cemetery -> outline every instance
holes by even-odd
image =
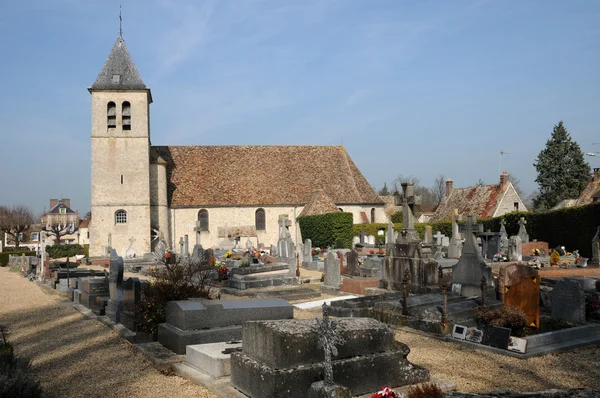
[[[526,198],[517,178],[530,178],[522,165],[512,174],[501,170],[506,146],[513,155],[531,150],[519,136],[536,132],[540,108],[553,110],[561,100],[577,110],[558,108],[588,131],[587,109],[559,89],[573,86],[588,101],[588,80],[548,82],[546,76],[579,77],[595,52],[589,49],[597,32],[586,25],[581,10],[556,11],[567,23],[573,16],[589,31],[575,31],[574,26],[520,16],[525,8],[475,0],[450,13],[444,7],[421,15],[407,5],[409,18],[399,18],[384,7],[370,5],[350,12],[345,4],[234,4],[235,15],[218,1],[154,4],[131,20],[142,20],[149,32],[158,26],[150,10],[162,7],[155,17],[181,26],[151,33],[162,39],[146,50],[142,69],[155,67],[156,93],[165,93],[168,117],[157,111],[158,128],[150,127],[151,89],[143,81],[123,38],[123,18],[119,11],[119,34],[95,81],[87,89],[91,97],[91,153],[65,144],[77,137],[23,135],[45,151],[29,148],[18,176],[7,167],[6,193],[18,192],[12,181],[22,181],[27,201],[39,197],[38,189],[80,189],[81,177],[49,149],[61,141],[73,162],[91,164],[89,208],[84,221],[70,208],[70,199],[50,199],[51,209],[39,218],[24,205],[0,205],[0,397],[98,397],[307,398],[600,397],[600,168],[591,169],[584,156],[600,157],[600,151],[584,153],[560,121],[534,163],[539,188]],[[52,60],[31,41],[32,51],[40,59],[6,72],[26,90],[31,81],[53,94],[25,104],[22,93],[11,93],[7,131],[14,131],[14,118],[23,130],[79,131],[79,116],[68,117],[71,127],[54,117],[64,109],[78,109],[63,91],[74,85],[58,79],[44,82],[45,72],[35,69],[60,67],[60,74],[99,43],[77,43],[75,20],[91,29],[98,23],[83,18],[80,9],[97,10],[97,4],[70,5],[68,19],[36,20],[37,6],[22,10],[36,28],[70,26],[69,50]],[[545,25],[568,26],[560,32],[571,61],[582,69],[568,74],[548,62],[546,73],[534,73],[540,86],[558,90],[542,99],[535,89],[523,95],[541,56],[521,44],[536,41],[513,28],[481,36],[482,43],[496,45],[497,57],[481,65],[447,44],[461,34],[461,51],[481,44],[462,41],[469,33],[468,18],[477,15],[478,28],[528,21],[528,30],[550,37]],[[423,174],[402,174],[379,191],[371,184],[382,182],[391,172],[411,172],[418,160]],[[502,53],[496,37],[512,38],[521,52]],[[461,189],[442,171],[479,180]],[[394,74],[429,77],[407,82],[398,95]],[[45,168],[34,162],[51,159],[73,175]],[[499,150],[498,174],[491,185],[484,182]],[[11,27],[20,5],[12,5],[0,28]],[[419,177],[439,172],[432,188],[420,184]],[[450,78],[431,73],[430,68],[461,72]],[[268,33],[246,23],[260,15],[260,25],[270,26]],[[61,98],[52,110],[41,105],[43,98]],[[440,45],[424,60],[420,46]],[[380,181],[369,181],[358,166],[369,169]],[[494,93],[494,109],[479,92]],[[499,115],[510,121],[515,131],[505,131]],[[214,145],[212,135],[228,137],[224,145]],[[403,117],[409,133],[395,133]],[[203,145],[181,145],[187,135]],[[8,36],[7,44],[20,43],[22,35]],[[443,107],[439,115],[416,110]],[[328,21],[327,13],[353,19]],[[470,75],[477,75],[477,88],[467,85]],[[494,87],[484,85],[486,74],[494,77]],[[12,148],[3,154],[13,167]],[[518,75],[515,61],[528,64]],[[554,48],[541,40],[538,51]],[[295,41],[284,32],[292,25]]]
[[[108,245],[105,257],[93,260],[89,266],[22,255],[10,257],[9,265],[31,280],[56,291],[84,315],[101,321],[153,362],[157,368],[170,370],[209,389],[227,391],[227,396],[269,397],[282,395],[323,397],[335,390],[340,397],[375,394],[382,385],[400,389],[432,381],[446,393],[454,389],[454,384],[432,376],[428,369],[410,363],[410,347],[395,338],[399,330],[411,330],[455,345],[473,348],[523,360],[600,343],[600,270],[595,252],[587,259],[558,247],[549,254],[544,241],[533,250],[522,248],[530,239],[525,217],[517,217],[518,233],[509,237],[504,218],[498,221],[499,233],[480,231],[492,222],[468,216],[464,222],[454,215],[450,223],[451,238],[427,225],[418,229],[413,220],[414,195],[407,183],[401,199],[404,223],[398,228],[389,222],[383,234],[384,244],[376,247],[373,236],[360,232],[348,247],[342,242],[328,247],[315,247],[309,237],[296,247],[291,240],[287,215],[279,217],[279,241],[268,248],[247,243],[242,250],[238,242],[245,237],[230,237],[231,247],[204,249],[199,239],[190,251],[187,236],[181,238],[178,253],[168,249],[161,241],[143,263],[122,257]],[[589,242],[593,252],[598,250],[598,227]],[[165,309],[156,312],[157,305]]]

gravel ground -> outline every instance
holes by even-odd
[[[0,268],[0,323],[7,332],[9,341],[15,345],[16,354],[32,360],[33,368],[48,396],[62,397],[192,397],[211,398],[216,397],[205,389],[176,376],[168,376],[160,373],[142,356],[136,353],[109,328],[96,320],[88,320],[68,303],[61,303],[57,296],[44,293],[40,287],[15,273],[8,272],[8,268]]]

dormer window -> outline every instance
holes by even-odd
[[[107,104],[107,128],[115,128],[116,126],[116,104],[112,101]]]
[[[123,130],[131,130],[131,117],[130,102],[126,101],[122,103],[122,124]]]
[[[113,74],[112,77],[112,82],[115,84],[119,84],[120,82],[121,75],[117,74]]]
[[[65,207],[61,207],[60,209],[59,207],[59,214],[66,214],[66,209]]]

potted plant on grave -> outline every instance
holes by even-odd
[[[313,261],[318,261],[318,257],[320,253],[321,252],[319,248],[316,248],[312,250]]]

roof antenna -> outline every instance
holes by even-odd
[[[499,171],[498,175],[501,175],[502,171],[502,159],[503,155],[506,155],[510,153],[503,151],[505,150],[501,150],[500,153],[499,167]]]
[[[121,13],[122,7],[120,4],[120,11],[119,15],[120,25],[120,30],[119,37],[122,38],[122,17]]]

